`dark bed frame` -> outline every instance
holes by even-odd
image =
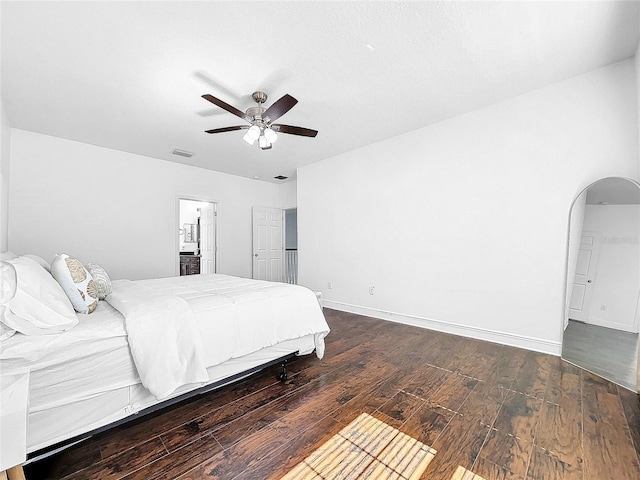
[[[160,402],[129,416],[114,422],[73,437],[63,441],[28,454],[27,461],[22,465],[27,465],[33,462],[45,459],[62,451],[95,435],[127,423],[139,420],[145,416],[191,398],[216,390],[244,379],[258,372],[276,365],[280,364],[281,370],[277,377],[282,382],[287,381],[287,361],[297,356],[298,350],[260,365],[251,368],[215,382],[208,384],[175,397]]]

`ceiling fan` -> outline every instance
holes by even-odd
[[[252,98],[259,105],[249,108],[244,112],[209,94],[202,95],[203,98],[223,109],[247,121],[250,125],[233,126],[207,130],[206,133],[212,134],[240,130],[248,130],[242,138],[252,146],[257,139],[261,149],[266,150],[272,148],[272,144],[277,140],[277,133],[283,133],[302,136],[315,137],[318,131],[306,128],[272,123],[290,110],[298,101],[293,97],[286,94],[266,109],[262,106],[267,101],[267,94],[261,91],[257,91],[252,94]]]

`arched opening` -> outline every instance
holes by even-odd
[[[570,210],[567,249],[567,277],[565,293],[562,350],[562,357],[566,360],[634,391],[638,391],[638,333],[640,325],[640,184],[633,180],[616,177],[609,177],[597,181],[586,187],[574,201]]]

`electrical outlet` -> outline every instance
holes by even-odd
[[[600,310],[602,311],[606,311],[606,306],[605,304],[601,304]]]
[[[328,281],[327,283],[327,287],[328,289],[332,289],[332,281]]]
[[[374,286],[370,286],[369,289],[369,293],[370,295],[374,295]]]

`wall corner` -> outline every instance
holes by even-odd
[[[6,251],[8,246],[9,201],[10,175],[10,147],[11,131],[9,121],[4,106],[4,102],[0,96],[0,251]]]

